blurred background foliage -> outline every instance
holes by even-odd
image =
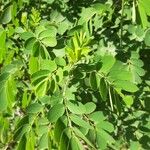
[[[150,0],[33,0],[0,0],[0,149],[5,150],[32,150],[36,149],[63,150],[98,150],[128,150],[141,150],[150,149],[150,51]]]

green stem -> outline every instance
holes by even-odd
[[[122,47],[122,43],[123,31],[123,22],[124,8],[124,0],[122,0],[122,6],[121,15],[120,28],[120,47]]]
[[[113,106],[112,98],[110,88],[109,86],[109,96],[110,104],[112,111],[114,111]]]
[[[64,86],[63,93],[63,100],[65,107],[66,114],[68,121],[68,126],[72,128],[71,120],[69,114],[67,106],[67,99],[65,95],[66,95],[66,91],[69,83],[71,79],[70,74],[70,73],[74,67],[76,65],[72,64],[74,65],[71,65],[68,77],[67,78],[66,82]]]

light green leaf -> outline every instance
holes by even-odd
[[[26,41],[27,40],[30,38],[34,37],[34,34],[31,32],[24,32],[20,34],[20,37],[24,40]]]
[[[70,112],[74,113],[75,114],[84,114],[86,112],[86,108],[85,107],[81,102],[72,101],[68,101],[67,106]]]
[[[39,61],[37,57],[33,57],[31,56],[29,60],[29,72],[31,75],[39,70]]]
[[[105,120],[105,117],[101,111],[97,111],[93,112],[93,113],[89,115],[90,120],[91,120],[95,123],[97,124],[102,121]]]
[[[125,96],[123,99],[126,105],[129,107],[133,104],[133,97],[131,96]]]
[[[5,86],[1,86],[5,84],[4,82],[0,82],[1,87],[0,88],[0,111],[2,111],[6,109],[8,104],[7,98],[6,95],[7,95],[6,91],[6,87]]]
[[[47,88],[48,80],[43,81],[45,80],[41,80],[41,81],[36,87],[36,91],[35,92],[38,98],[39,96],[39,98],[45,96],[47,91]]]
[[[72,137],[70,140],[70,149],[73,150],[83,150],[84,149],[83,146],[80,141],[77,137]]]
[[[40,68],[43,70],[49,70],[51,72],[55,71],[57,69],[57,65],[56,65],[55,61],[50,60],[46,59],[42,59],[40,64]]]
[[[49,28],[43,31],[38,35],[40,39],[40,40],[47,37],[55,37],[57,32],[57,30],[54,26],[50,26]]]
[[[0,28],[0,42],[1,40],[0,49],[0,62],[1,64],[4,58],[5,58],[6,52],[6,33],[4,29]]]
[[[144,41],[146,45],[146,46],[150,46],[150,30],[148,30],[145,35]]]
[[[89,21],[96,12],[94,8],[90,7],[88,8],[83,8],[83,9],[80,15],[81,17],[79,20],[79,24],[82,24]]]
[[[39,149],[48,149],[48,133],[44,133],[41,137],[39,141]]]
[[[64,105],[62,104],[58,104],[54,105],[49,111],[48,114],[47,118],[48,116],[48,120],[52,123],[55,122],[64,114],[65,110]]]
[[[83,128],[92,129],[92,127],[89,123],[84,120],[82,120],[84,119],[79,117],[79,116],[72,114],[71,113],[70,117],[73,122],[77,125],[83,127]]]
[[[57,41],[55,37],[47,37],[45,38],[44,38],[40,41],[45,45],[51,47],[55,47],[57,45]]]
[[[113,124],[109,123],[111,122],[105,121],[101,121],[95,126],[99,129],[103,129],[109,132],[110,133],[114,131],[114,127]]]
[[[100,72],[105,73],[103,74],[108,74],[110,70],[113,66],[116,60],[114,59],[116,58],[111,55],[105,55],[102,59],[102,69],[101,67]]]
[[[26,150],[35,150],[34,145],[35,147],[35,135],[32,129],[28,134],[27,132],[26,145]]]
[[[60,57],[56,57],[55,60],[56,64],[60,66],[65,66],[66,64],[66,62],[64,58]]]
[[[96,140],[98,147],[98,148],[103,150],[107,148],[107,140],[98,132],[96,132],[96,138],[97,136]]]
[[[62,68],[58,68],[56,74],[56,79],[57,83],[61,83],[62,80],[63,82],[63,69]]]
[[[109,77],[115,80],[131,80],[132,79],[132,75],[131,72],[130,72],[126,70],[122,70],[116,69],[118,70],[113,70],[109,73]]]
[[[97,130],[97,134],[99,138],[99,141],[101,143],[101,145],[99,145],[103,149],[107,148],[105,147],[106,146],[106,142],[109,145],[110,144],[111,145],[112,143],[115,143],[115,141],[113,138],[110,134],[108,134],[105,130],[97,128],[96,130]],[[103,144],[105,144],[103,145]],[[103,146],[104,146],[104,147]],[[103,147],[103,148],[102,147]]]
[[[85,104],[86,112],[86,114],[89,114],[93,112],[96,108],[96,107],[95,103],[91,102],[89,102]]]
[[[138,87],[133,83],[129,81],[119,80],[117,81],[115,81],[114,84],[116,87],[117,88],[121,88],[123,90],[130,92],[136,92],[138,89]]]
[[[148,25],[147,15],[145,10],[141,2],[138,2],[138,8],[140,16],[140,17],[142,24],[143,28],[146,28]]]
[[[37,103],[34,103],[30,105],[27,107],[27,113],[38,113],[42,111],[43,107],[41,104]]]
[[[136,66],[141,67],[144,65],[143,61],[139,59],[131,59],[131,63]]]

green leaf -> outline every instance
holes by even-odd
[[[110,133],[114,131],[114,127],[113,124],[109,123],[111,122],[105,121],[101,121],[95,126],[99,129],[102,129],[109,132]]]
[[[58,144],[60,141],[60,137],[61,139],[62,134],[66,128],[66,127],[62,120],[60,119],[59,118],[55,124],[54,133],[54,137]]]
[[[79,24],[82,24],[89,21],[96,12],[95,9],[94,9],[91,7],[87,8],[83,8],[81,15],[80,14],[81,17],[79,21]]]
[[[70,117],[73,122],[77,125],[83,127],[83,128],[92,129],[92,126],[87,122],[78,116],[73,114],[71,114]]]
[[[7,95],[6,92],[6,87],[5,86],[1,86],[0,89],[0,111],[2,111],[6,109],[8,104],[7,98],[6,95]],[[1,85],[5,84],[3,83],[5,82],[0,82]]]
[[[119,80],[117,81],[115,81],[114,84],[116,87],[117,88],[121,88],[121,89],[126,91],[129,92],[134,92],[138,91],[138,87],[133,83],[129,81]]]
[[[26,138],[24,134],[19,142],[18,147],[17,145],[17,150],[27,150],[25,148],[26,142]]]
[[[1,64],[4,58],[5,58],[6,52],[6,33],[4,29],[2,28],[0,28],[0,42],[1,40],[0,49],[0,62]]]
[[[143,6],[145,10],[147,15],[150,16],[150,10],[149,6],[150,4],[150,0],[139,0],[140,2]]]
[[[134,66],[132,70],[136,72],[139,76],[144,76],[145,74],[145,70],[142,68],[135,66]]]
[[[60,150],[64,150],[68,149],[69,143],[70,143],[70,139],[68,137],[65,133],[64,131],[61,136],[60,142],[58,146],[58,149]],[[66,128],[65,130],[67,131],[69,129]]]
[[[47,30],[42,31],[38,36],[39,36],[40,40],[47,37],[55,37],[57,32],[57,30],[54,26],[50,26]]]
[[[35,36],[34,35],[32,32],[24,32],[20,34],[20,37],[24,40],[26,41],[27,40]]]
[[[29,72],[31,75],[39,70],[39,62],[37,57],[30,57],[29,62]]]
[[[75,114],[84,114],[86,112],[86,108],[85,107],[81,102],[69,101],[68,100],[67,106],[70,112],[71,112]]]
[[[56,65],[55,61],[50,60],[46,59],[43,59],[41,62],[40,68],[43,70],[49,70],[51,72],[55,71],[57,69],[57,65]]]
[[[41,42],[45,45],[51,47],[55,47],[57,45],[57,41],[55,37],[46,37],[42,39]]]
[[[48,80],[44,81],[41,81],[36,87],[36,91],[35,92],[37,96],[37,97],[41,97],[45,96],[46,92],[47,92],[47,88]]]
[[[66,62],[64,58],[60,57],[56,57],[55,60],[56,64],[60,66],[65,66],[66,64]]]
[[[64,105],[62,104],[57,104],[55,105],[49,110],[48,115],[48,120],[52,123],[56,122],[64,113],[65,111]]]
[[[145,35],[144,41],[146,45],[146,46],[150,46],[150,30],[148,30]]]
[[[104,78],[101,78],[100,82],[100,86],[99,87],[100,93],[102,100],[106,101],[108,93],[108,90],[106,82]]]
[[[27,135],[26,142],[26,150],[31,149],[29,150],[34,150],[35,144],[35,135],[33,131],[34,130],[32,130],[28,133],[27,133],[26,137]]]
[[[62,68],[58,68],[56,74],[56,79],[57,83],[61,83],[62,80],[63,82],[63,69]]]
[[[34,103],[30,105],[27,107],[27,113],[38,113],[42,111],[43,107],[41,104],[37,103]]]
[[[50,91],[53,93],[56,91],[58,86],[57,85],[55,76],[54,75],[51,79],[50,87]]]
[[[3,12],[0,18],[0,22],[3,24],[5,24],[9,23],[12,19],[12,8],[13,10],[12,5],[11,5],[7,7]]]
[[[136,66],[141,67],[144,65],[143,61],[139,59],[131,59],[131,63]]]
[[[98,147],[98,148],[103,150],[107,148],[107,140],[105,140],[105,139],[97,130],[96,134],[96,138],[97,136],[96,140]]]
[[[30,52],[31,52],[36,41],[36,38],[34,37],[29,38],[25,43],[25,47],[27,51],[28,50]]]
[[[50,71],[48,70],[41,70],[36,72],[30,77],[32,78],[32,82],[33,82],[38,79],[42,77],[47,77],[49,75]]]
[[[100,79],[98,75],[97,76],[95,72],[91,72],[89,77],[89,81],[90,85],[93,90],[97,90],[99,86],[99,83]]]
[[[125,96],[123,99],[126,105],[129,107],[133,104],[133,97],[131,96]]]
[[[105,120],[105,117],[101,111],[97,111],[93,112],[93,113],[89,115],[90,120],[91,120],[96,124],[97,124],[102,121]]]
[[[132,79],[132,75],[131,72],[125,70],[121,70],[117,69],[118,70],[113,70],[109,73],[109,77],[115,80],[131,80]]]
[[[140,16],[140,17],[142,24],[143,28],[146,28],[148,25],[147,15],[145,10],[141,2],[138,2],[138,8]]]
[[[54,1],[55,0],[45,0],[48,4],[52,4]]]
[[[85,148],[83,146],[77,137],[72,137],[70,140],[70,149],[73,150],[83,150]]]
[[[137,141],[132,141],[130,144],[130,150],[136,150],[134,149],[138,150],[142,149],[141,144]]]
[[[102,129],[97,128],[96,130],[97,136],[99,139],[98,138],[99,142],[97,143],[102,144],[98,146],[102,149],[105,149],[108,143],[108,145],[111,145],[113,143],[115,143],[115,141],[112,136]]]
[[[113,66],[116,60],[115,59],[112,55],[105,55],[102,59],[102,69],[101,67],[100,72],[105,73],[103,74],[108,74],[110,70]]]
[[[94,146],[89,140],[79,129],[74,127],[73,129],[77,137],[79,137],[83,140],[90,146],[95,149],[96,149]]]
[[[48,149],[48,133],[44,133],[41,137],[39,141],[39,149]]]
[[[32,50],[31,48],[32,54],[34,57],[38,57],[41,51],[40,47],[41,48],[40,42],[39,44],[39,41],[35,41],[33,45],[31,45]]]
[[[86,114],[89,114],[93,112],[96,108],[96,107],[95,103],[91,102],[89,102],[85,104],[86,112]]]
[[[11,110],[13,106],[14,100],[15,102],[16,91],[16,87],[14,79],[10,76],[9,77],[9,78],[5,81],[6,80],[2,80],[1,81],[0,84],[1,84],[0,91],[0,102],[1,106],[0,104],[1,111],[6,110],[7,108],[7,107]],[[1,75],[0,78],[2,79],[2,75],[4,75],[6,75],[6,76],[3,76],[3,79],[6,79],[4,78],[8,77],[6,74],[7,73],[5,73]]]
[[[29,124],[25,124],[18,129],[16,131],[14,135],[14,139],[17,140],[21,139],[23,135],[29,131],[30,131],[31,126]]]

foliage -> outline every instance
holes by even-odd
[[[150,70],[149,66],[150,62],[150,17],[150,0],[120,0],[116,1],[110,0],[78,0],[74,1],[68,0],[1,0],[0,3],[0,149],[31,150],[38,149],[81,150],[85,149],[94,150],[104,150],[108,149],[119,150],[128,149],[132,150],[139,149],[150,149],[150,119],[149,115],[150,101]]]

